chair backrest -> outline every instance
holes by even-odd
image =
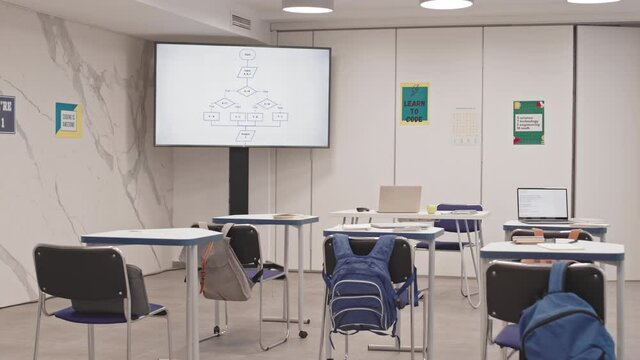
[[[544,238],[568,238],[571,231],[570,230],[562,231],[554,231],[544,230],[543,233]],[[512,232],[511,237],[516,236],[534,236],[534,231],[530,229],[517,229]],[[578,240],[593,241],[592,235],[585,231],[581,230],[578,236]]]
[[[117,248],[109,247],[77,247],[46,245],[41,244],[35,247],[33,254],[39,291],[61,298],[80,300],[124,299],[128,296],[129,288],[127,276],[126,263],[121,252]]]
[[[522,311],[546,295],[549,280],[550,266],[542,264],[527,264],[503,261],[493,261],[487,270],[486,277],[486,299],[489,316],[509,322],[515,323],[519,321]],[[604,320],[605,314],[605,280],[601,269],[593,264],[583,263],[574,263],[569,266],[566,273],[565,289],[578,295],[592,306],[598,315]]]
[[[458,227],[459,225],[459,231],[463,233],[476,231],[476,226],[475,221],[470,221],[458,220],[447,219],[443,220],[436,220],[433,226],[443,228],[447,232],[457,232]],[[481,205],[473,204],[440,204],[436,207],[438,211],[472,210],[480,211],[484,210]]]
[[[245,224],[237,224],[230,229],[227,235],[230,239],[230,244],[239,261],[243,265],[258,266],[261,256],[259,233],[253,225]],[[222,224],[208,224],[209,230],[221,232],[223,226]],[[198,224],[194,224],[192,227],[198,227]]]
[[[403,283],[409,279],[413,272],[412,263],[412,249],[407,239],[398,236],[395,240],[394,246],[389,263],[389,270],[391,277],[391,281],[395,284]],[[324,242],[324,271],[330,278],[335,268],[336,262],[335,254],[333,248],[333,236],[328,236]],[[349,240],[353,253],[357,255],[366,255],[370,253],[378,238],[351,238],[350,236]]]

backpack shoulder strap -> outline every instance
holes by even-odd
[[[572,240],[577,241],[582,231],[581,229],[571,229],[568,235],[568,239]]]
[[[209,230],[208,225],[208,223],[204,221],[198,221],[197,223],[198,227],[202,229]]]
[[[569,263],[564,261],[555,261],[552,266],[549,277],[548,292],[549,294],[553,293],[564,292],[564,285],[565,273]]]
[[[374,247],[368,256],[370,256],[388,263],[391,257],[395,243],[396,235],[382,235],[377,241]]]
[[[336,259],[337,260],[354,255],[349,242],[348,236],[344,234],[334,234],[333,237],[333,242],[332,242]]]
[[[234,225],[233,223],[225,223],[222,228],[221,231],[223,237],[227,237],[227,235],[230,230]]]

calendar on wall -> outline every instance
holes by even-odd
[[[479,145],[481,133],[479,117],[478,113],[475,108],[459,108],[453,113],[452,128],[452,141],[454,145],[464,146],[467,145]]]

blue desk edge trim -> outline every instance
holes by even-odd
[[[215,217],[211,219],[214,224],[222,224],[227,223],[242,224],[265,225],[302,225],[306,224],[315,223],[319,221],[318,217],[314,216],[309,218],[301,219],[241,219],[243,218],[234,219],[222,217]]]
[[[543,230],[556,231],[566,231],[571,230],[571,228],[554,226],[553,225],[543,224],[535,225],[537,224],[523,224],[521,225],[503,225],[503,230],[507,231],[511,231],[519,229],[530,229],[538,227],[543,228]],[[603,234],[607,233],[607,227],[577,227],[591,234],[597,235],[598,234]],[[566,225],[571,225],[570,223]]]
[[[103,237],[81,236],[81,242],[84,243],[96,244],[113,245],[156,245],[163,246],[161,245],[174,246],[187,246],[200,244],[222,240],[222,234],[216,234],[194,239],[181,240],[177,239],[165,239],[143,238],[133,238],[111,237]]]
[[[384,235],[389,235],[389,233],[383,233],[374,231],[366,232],[359,232],[344,230],[345,231],[337,230],[323,230],[323,236],[327,236],[335,234],[345,234],[349,236],[360,237],[378,237]],[[396,235],[405,237],[409,239],[418,240],[434,240],[445,232],[442,228],[438,232],[430,234],[423,234],[415,232],[399,232],[394,235]]]
[[[480,257],[484,259],[498,260],[525,259],[550,259],[559,260],[568,259],[586,261],[623,261],[625,256],[624,253],[614,254],[587,254],[576,252],[577,253],[567,252],[555,252],[533,253],[512,251],[508,252],[502,251],[487,251],[481,250]]]

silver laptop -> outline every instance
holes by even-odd
[[[571,223],[568,218],[568,209],[567,188],[517,188],[518,210],[518,220],[524,223],[535,224],[549,223],[560,224],[566,224]]]
[[[378,213],[412,213],[419,212],[421,199],[421,186],[380,186],[379,200]]]

